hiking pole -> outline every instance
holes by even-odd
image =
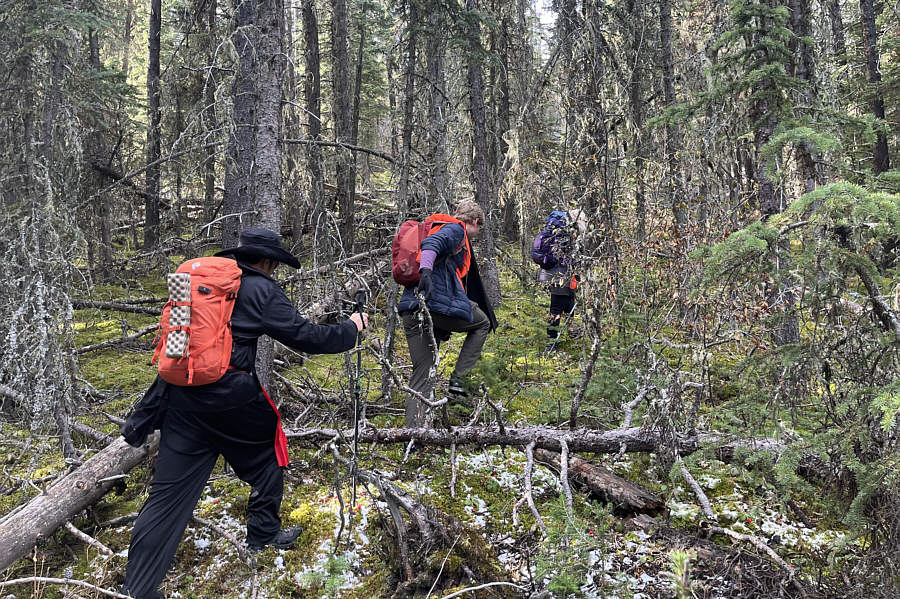
[[[362,352],[360,347],[362,342],[363,334],[363,328],[358,332],[357,339],[357,364],[354,391],[354,432],[353,461],[351,470],[352,480],[351,509],[356,503],[356,492],[358,473],[358,452],[359,430],[361,396],[361,360]],[[360,316],[361,322],[363,318],[363,308],[366,302],[366,289],[361,287],[357,291],[355,295],[355,310]]]

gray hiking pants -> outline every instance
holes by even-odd
[[[434,381],[429,375],[440,341],[436,339],[437,347],[431,345],[431,336],[424,325],[428,322],[418,309],[401,314],[413,367],[409,387],[426,398],[431,399]],[[455,366],[452,377],[462,377],[472,370],[481,354],[482,348],[490,329],[490,321],[480,308],[472,301],[473,321],[469,322],[463,319],[453,318],[434,312],[430,312],[434,328],[452,332],[463,332],[467,334]],[[405,423],[407,427],[419,427],[426,426],[426,405],[413,394],[407,394],[405,408]]]

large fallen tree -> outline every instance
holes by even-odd
[[[564,442],[570,451],[597,453],[676,451],[681,455],[693,453],[705,445],[714,445],[723,459],[732,458],[737,447],[753,451],[769,451],[778,456],[786,446],[770,439],[739,440],[713,433],[705,433],[689,436],[662,435],[658,430],[635,427],[599,431],[580,429],[574,431],[544,427],[505,427],[501,430],[487,427],[458,427],[450,429],[398,428],[383,429],[365,428],[359,431],[359,441],[366,443],[408,443],[414,440],[424,445],[449,447],[455,445],[505,445],[523,447],[533,444],[534,449],[561,451]],[[153,435],[145,446],[138,448],[130,447],[120,436],[78,468],[53,484],[32,500],[0,519],[0,570],[5,569],[29,552],[38,542],[49,537],[76,514],[95,503],[124,475],[155,449],[158,443],[158,435]],[[287,431],[287,436],[297,443],[320,447],[329,441],[352,438],[352,432],[326,428]],[[821,473],[828,466],[815,456],[808,456],[798,466],[798,472],[805,468]],[[577,479],[582,463],[575,459],[569,463],[569,475]],[[654,511],[654,501],[649,502],[647,511]],[[617,497],[607,497],[614,503]]]
[[[0,519],[0,571],[7,568],[30,551],[38,542],[49,537],[77,513],[94,504],[125,474],[156,449],[158,442],[158,434],[154,434],[143,447],[135,448],[127,444],[123,438],[119,437],[85,462],[85,463],[44,490],[37,497]]]

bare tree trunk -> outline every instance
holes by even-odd
[[[281,110],[284,57],[282,48],[284,11],[282,0],[259,0],[256,6],[256,20],[258,35],[256,39],[257,65],[256,85],[257,93],[255,144],[255,190],[254,207],[257,213],[253,223],[277,232],[281,231],[281,201],[282,185],[280,136],[281,128]],[[269,387],[273,353],[273,340],[266,336],[259,340],[256,366],[256,370],[263,387]]]
[[[797,102],[801,109],[810,110],[818,102],[815,75],[815,67],[812,54],[813,50],[806,41],[810,36],[810,13],[809,0],[789,0],[789,6],[791,13],[791,27],[795,35],[790,42],[793,58],[792,65],[793,75],[806,83],[806,87],[799,92]],[[813,154],[813,148],[804,142],[796,148],[795,154],[797,158],[804,193],[811,191],[823,182],[822,175]]]
[[[206,151],[206,155],[203,166],[204,188],[204,212],[207,222],[213,221],[218,208],[215,193],[216,172],[215,168],[216,156],[216,147],[210,146]],[[215,82],[212,69],[210,69],[204,81],[204,86],[202,120],[206,134],[213,135],[218,126],[215,105]],[[216,48],[216,22],[217,0],[209,0],[209,4],[207,16],[207,60],[210,66],[214,65]]]
[[[469,28],[468,78],[474,149],[473,162],[473,175],[475,190],[475,200],[485,212],[486,218],[481,235],[482,258],[484,262],[483,281],[487,297],[493,306],[499,306],[502,299],[499,282],[499,274],[495,259],[496,253],[492,212],[493,206],[490,183],[488,179],[486,125],[481,64],[479,60],[480,50],[480,26],[474,22]],[[478,11],[478,0],[466,0],[466,8],[471,11]]]
[[[643,67],[645,47],[644,38],[646,31],[646,27],[643,16],[643,7],[642,0],[629,0],[629,7],[630,22],[632,27],[630,38],[630,54],[633,60],[629,90],[629,98],[634,128],[634,135],[632,141],[632,150],[634,158],[635,178],[635,196],[636,236],[637,242],[642,242],[646,236],[646,225],[647,213],[644,174],[647,159],[644,127],[643,98]]]
[[[256,92],[255,165],[255,207],[257,214],[252,222],[279,233],[281,226],[281,196],[282,192],[281,149],[279,142],[281,131],[282,80],[284,64],[284,56],[281,43],[282,39],[283,9],[282,0],[259,0],[256,5],[257,15],[256,20],[258,35],[256,46],[257,60]]]
[[[160,85],[160,48],[161,26],[161,0],[151,0],[148,46],[149,50],[147,79],[148,101],[148,121],[146,163],[148,167],[146,173],[145,217],[144,232],[144,247],[149,250],[157,246],[159,239],[160,212],[159,207],[160,178],[161,136]]]
[[[318,41],[319,31],[315,5],[315,0],[303,0],[302,15],[305,45],[304,53],[305,67],[305,79],[304,86],[306,109],[308,117],[308,138],[313,142],[321,140],[321,103],[320,54]],[[309,217],[315,241],[313,250],[316,255],[331,255],[328,234],[320,235],[320,231],[327,231],[326,210],[321,147],[315,142],[306,146],[307,161],[310,183]]]
[[[872,114],[883,123],[885,117],[884,97],[879,88],[882,79],[879,66],[879,59],[877,33],[875,22],[875,12],[873,0],[859,0],[862,25],[863,41],[865,53],[867,79],[872,89]],[[873,172],[877,175],[890,169],[889,151],[887,143],[887,137],[882,129],[877,133],[873,154]]]
[[[333,110],[335,123],[336,141],[340,143],[352,143],[353,128],[351,108],[350,65],[348,49],[348,10],[346,0],[332,0],[332,35],[333,85],[334,93]],[[352,253],[355,237],[355,157],[353,152],[346,148],[337,148],[336,170],[337,204],[340,215],[340,229],[341,240],[344,250]]]
[[[676,227],[680,234],[684,233],[688,217],[688,210],[681,183],[681,176],[678,158],[679,145],[679,136],[678,127],[673,124],[666,124],[666,133],[665,151],[668,170],[668,187],[672,209]],[[667,108],[673,106],[676,102],[676,98],[674,82],[674,62],[672,44],[672,31],[671,0],[660,0],[660,37],[662,60],[664,104]]]
[[[418,16],[415,2],[410,2],[408,9],[408,36],[406,73],[403,106],[402,142],[399,164],[400,169],[398,181],[397,208],[401,219],[405,218],[410,208],[408,199],[409,189],[409,164],[412,147],[413,121],[415,98],[415,80],[418,26]]]
[[[845,28],[842,17],[840,4],[840,0],[826,0],[832,35],[832,51],[834,55],[836,65],[841,66],[846,64],[846,55]]]
[[[440,11],[434,10],[428,16],[428,33],[425,43],[427,81],[429,85],[426,131],[426,153],[429,171],[425,213],[440,212],[448,212],[451,198],[449,173],[448,168],[449,157],[447,136],[449,131],[447,126],[451,113],[451,108],[446,93],[446,77],[444,63],[446,44],[445,36],[441,35],[441,27],[446,21],[445,15]]]
[[[222,243],[223,249],[237,246],[243,218],[247,218],[255,195],[253,169],[256,152],[255,143],[255,67],[255,24],[256,12],[252,2],[240,2],[235,13],[235,30],[232,37],[238,60],[232,91],[233,115],[227,150],[223,208],[225,218],[223,226]]]

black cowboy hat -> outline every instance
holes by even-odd
[[[247,229],[241,232],[239,244],[237,247],[226,249],[214,254],[218,256],[232,256],[236,258],[266,258],[278,261],[294,268],[300,268],[300,261],[281,246],[281,236],[277,233],[268,229],[256,227]]]

